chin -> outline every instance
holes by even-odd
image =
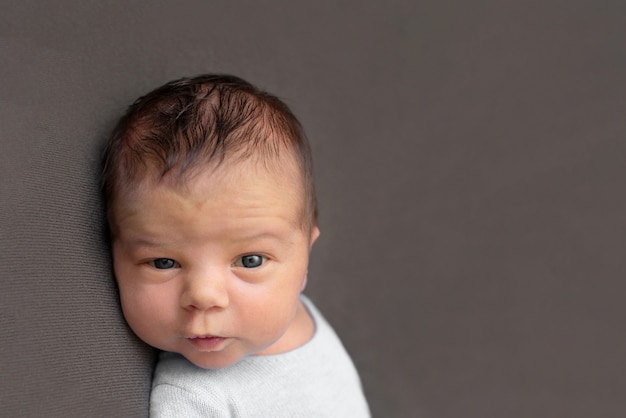
[[[205,353],[205,355],[198,356],[197,354],[192,356],[188,356],[183,353],[181,353],[186,359],[196,366],[200,368],[207,369],[218,369],[227,367],[232,365],[236,363],[241,360],[244,356],[236,356],[212,355],[215,354],[220,354],[218,353]]]

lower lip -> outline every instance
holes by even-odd
[[[201,351],[214,351],[220,348],[223,342],[227,340],[225,339],[227,338],[210,336],[208,337],[204,337],[188,338],[191,344],[197,349]]]

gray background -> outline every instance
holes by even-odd
[[[322,235],[314,250],[308,292],[334,324],[358,366],[375,417],[626,417],[624,274],[626,109],[626,3],[619,1],[267,1],[2,1],[0,16],[0,371],[0,416],[141,416],[146,413],[152,354],[128,332],[119,313],[108,258],[96,178],[101,145],[117,117],[134,98],[171,79],[206,72],[232,72],[282,97],[301,119],[311,139],[316,161]]]

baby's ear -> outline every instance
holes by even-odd
[[[318,227],[319,226],[314,226],[311,231],[310,244],[310,248],[311,248],[320,235],[320,231]]]
[[[308,271],[309,270],[305,271],[304,278],[302,282],[301,291],[302,293],[305,289],[307,284],[308,278]]]

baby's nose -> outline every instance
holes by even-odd
[[[208,269],[191,273],[186,277],[184,289],[181,296],[181,304],[184,309],[191,310],[207,310],[215,308],[226,308],[229,304],[229,297],[227,289],[227,272],[216,269]]]

